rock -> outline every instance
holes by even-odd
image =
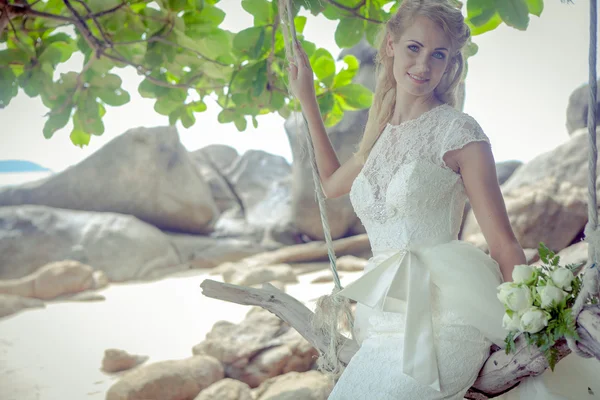
[[[293,372],[272,378],[266,381],[259,387],[253,391],[256,400],[293,400],[297,399],[308,400],[326,400],[333,389],[334,384],[332,380],[320,372],[314,371],[301,372],[303,373]]]
[[[526,255],[527,264],[531,264],[537,261],[539,258],[538,250],[537,249],[525,248],[524,251],[525,257]]]
[[[319,276],[315,278],[311,281],[312,284],[316,284],[327,283],[333,282],[333,274],[332,276],[330,272],[329,274]]]
[[[230,182],[226,172],[236,161],[239,157],[238,151],[229,146],[223,145],[210,145],[190,153],[190,156],[194,161],[205,182],[209,185],[213,198],[219,210],[223,212],[229,209],[234,208],[239,209],[239,201],[236,197],[235,189]]]
[[[109,373],[119,372],[130,369],[149,360],[149,356],[132,355],[123,350],[117,349],[106,349],[102,363],[102,370]]]
[[[189,264],[191,268],[213,268],[223,263],[230,262],[234,262],[256,254],[264,252],[266,249],[255,241],[247,238],[224,238],[182,234],[167,234],[178,254],[182,262]]]
[[[193,399],[204,389],[225,377],[222,365],[214,357],[202,356],[194,356],[186,359],[162,361],[136,368],[128,372],[107,391],[106,400],[174,400]]]
[[[284,247],[276,250],[257,254],[243,259],[236,262],[234,267],[229,263],[225,263],[217,267],[212,271],[215,275],[231,269],[242,270],[249,269],[252,267],[288,263],[296,263],[320,261],[328,260],[328,250],[325,242],[310,242],[307,243]],[[371,256],[370,244],[366,234],[362,234],[333,241],[333,247],[337,256],[341,257],[345,255],[364,256]]]
[[[265,152],[261,150],[248,150],[227,170],[227,174],[235,186],[236,190],[242,199],[246,208],[249,210],[268,198],[267,194],[274,182],[278,182],[289,177],[291,173],[291,167],[285,158]]]
[[[567,181],[562,181],[549,177],[527,186],[523,186],[504,194],[505,203],[510,222],[517,239],[523,248],[530,248],[537,249],[540,241],[554,251],[558,251],[568,246],[583,228],[587,220],[586,190]],[[472,210],[465,221],[463,232],[464,239],[481,247],[483,238]]]
[[[264,227],[282,221],[282,216],[289,214],[291,183],[289,179],[291,172],[291,167],[285,158],[259,150],[249,150],[240,157],[233,149],[223,146],[218,148],[210,146],[191,153],[204,179],[208,181],[221,211],[224,212],[214,228],[218,231],[235,234],[248,229],[247,225]]]
[[[340,257],[337,261],[336,266],[338,271],[355,272],[359,271],[363,271],[367,264],[368,260],[351,255],[347,255]]]
[[[78,293],[70,295],[64,295],[59,297],[58,300],[72,301],[81,302],[88,302],[105,301],[106,297],[101,294],[93,292],[81,292],[83,293]]]
[[[497,179],[500,186],[507,181],[512,175],[523,163],[519,161],[507,161],[503,162],[496,163],[496,171]],[[465,222],[471,208],[469,201],[467,201],[464,208],[460,231],[459,232],[459,237],[461,237]]]
[[[572,134],[571,138],[563,144],[548,152],[539,155],[516,170],[513,174],[502,186],[502,191],[505,195],[520,187],[529,186],[548,178],[551,177],[560,182],[567,182],[587,190],[588,184],[588,137],[586,129],[580,129]],[[600,172],[600,164],[598,164],[598,172]]]
[[[134,128],[118,136],[80,163],[62,172],[42,180],[15,187],[0,188],[0,206],[31,204],[77,210],[117,213],[131,215],[165,230],[202,234],[212,231],[212,224],[219,213],[214,202],[209,188],[197,170],[187,151],[180,142],[175,127]]]
[[[237,160],[237,162],[224,172],[236,196],[237,202],[243,205],[243,210],[238,206],[224,212],[215,225],[216,234],[222,236],[229,236],[252,235],[257,242],[263,242],[266,236],[270,238],[283,238],[284,243],[296,234],[295,228],[291,222],[291,168],[284,158],[261,151],[250,150]],[[269,236],[269,232],[274,231],[283,233]]]
[[[22,310],[29,308],[45,308],[45,303],[38,299],[28,298],[16,295],[0,294],[0,318],[11,315],[17,313]]]
[[[235,379],[225,378],[225,379],[218,381],[202,391],[194,400],[253,400],[252,392],[248,385]]]
[[[589,104],[589,83],[576,89],[570,96],[566,114],[567,118],[566,125],[569,134],[572,134],[578,130],[587,127],[587,123]],[[596,114],[600,116],[600,85],[598,89],[596,108]],[[600,118],[598,118],[596,123],[600,125]]]
[[[0,279],[14,279],[23,277],[35,271],[41,266],[53,261],[72,260],[93,266],[97,270],[103,271],[111,282],[148,278],[160,269],[168,269],[181,263],[179,256],[166,235],[158,229],[131,216],[109,213],[94,213],[79,211],[56,209],[43,206],[16,206],[12,207],[0,207]]]
[[[504,184],[523,163],[520,161],[512,160],[514,161],[508,161],[500,162],[496,163],[496,172],[499,185]]]
[[[269,282],[276,281],[284,283],[297,283],[298,281],[297,277],[292,267],[288,264],[279,264],[249,267],[240,266],[239,264],[231,263],[232,268],[223,270],[223,278],[226,283],[231,283],[237,285],[248,286],[257,285]]]
[[[310,369],[314,362],[317,352],[298,332],[282,321],[278,317],[263,309],[254,306],[243,321],[238,325],[222,321],[214,325],[212,330],[207,334],[206,340],[193,347],[193,354],[204,354],[217,358],[224,365],[226,376],[242,381],[254,388],[269,378],[292,371],[304,372]]]
[[[86,290],[96,288],[96,284],[94,280],[94,272],[92,267],[81,263],[77,261],[68,260],[50,263],[38,269],[37,271],[22,278],[9,280],[0,281],[0,293],[10,294],[33,298],[37,298],[47,300],[53,299],[62,295],[82,292]]]

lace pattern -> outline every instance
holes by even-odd
[[[446,105],[442,105],[412,120],[399,125],[387,125],[351,188],[350,198],[357,214],[365,226],[375,257],[381,251],[404,248],[413,243],[425,244],[453,240],[457,238],[466,199],[466,195],[461,177],[445,164],[444,156],[447,152],[461,148],[474,141],[490,142],[475,119]],[[481,366],[488,356],[490,343],[477,329],[468,325],[451,310],[440,303],[438,289],[432,286],[432,316],[434,328],[434,343],[437,355],[442,393],[423,385],[402,373],[403,336],[406,314],[382,312],[357,303],[355,334],[361,346],[333,390],[329,400],[375,399],[382,400],[409,400],[461,399],[476,378]]]
[[[447,152],[461,148],[472,141],[490,141],[473,118],[447,105],[442,105],[400,125],[387,125],[373,148],[369,157],[353,184],[350,193],[350,198],[357,214],[367,230],[373,249],[403,248],[409,243],[417,241],[426,243],[430,240],[442,238],[448,240],[457,237],[466,198],[461,177],[445,164],[443,157]]]

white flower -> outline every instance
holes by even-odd
[[[541,308],[547,308],[551,306],[553,302],[558,303],[564,299],[565,295],[564,291],[552,285],[548,285],[544,286],[538,286],[536,291],[540,294],[541,304]]]
[[[512,282],[507,282],[498,286],[498,292],[497,297],[506,307],[513,311],[519,312],[528,308],[533,305],[533,299],[529,288],[520,286]]]
[[[507,313],[505,313],[503,317],[502,324],[503,328],[509,331],[516,331],[520,329],[520,318],[518,314],[514,312],[512,317]]]
[[[568,291],[572,290],[571,284],[574,278],[573,273],[569,269],[562,267],[558,267],[551,273],[551,277],[553,282],[557,287]]]
[[[536,276],[536,270],[531,266],[522,264],[520,265],[515,265],[512,274],[513,281],[516,283],[532,283]]]
[[[545,328],[548,324],[548,316],[545,312],[540,309],[536,307],[532,307],[522,313],[520,320],[520,330],[525,332],[532,333],[536,333],[540,331]]]
[[[497,298],[503,303],[505,303],[506,299],[506,297],[511,289],[518,287],[518,285],[513,282],[505,282],[503,283],[497,287]]]

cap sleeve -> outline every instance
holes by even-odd
[[[492,146],[489,139],[475,119],[465,114],[464,114],[455,119],[449,124],[449,128],[442,143],[440,156],[440,160],[443,164],[443,158],[446,153],[450,151],[460,149],[472,142],[485,142]]]

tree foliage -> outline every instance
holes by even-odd
[[[83,146],[89,143],[91,135],[102,135],[104,131],[103,118],[107,106],[117,107],[130,102],[130,95],[123,87],[118,72],[121,68],[132,67],[144,78],[137,89],[142,97],[154,99],[154,111],[168,117],[171,124],[180,121],[185,128],[194,125],[197,114],[207,110],[206,100],[210,95],[222,109],[218,116],[219,123],[234,123],[239,131],[245,130],[249,120],[257,127],[257,116],[275,112],[286,118],[297,105],[288,95],[283,33],[278,18],[278,0],[238,0],[245,11],[253,15],[253,25],[234,33],[219,27],[226,16],[215,0],[0,0],[0,108],[7,107],[21,88],[30,97],[39,97],[49,109],[43,133],[48,139],[72,121],[71,141],[76,145]],[[336,21],[335,42],[341,48],[353,47],[364,37],[373,45],[380,27],[397,9],[401,1],[391,0],[293,0],[294,23],[301,42],[309,57],[316,76],[315,87],[318,101],[326,126],[332,126],[341,120],[345,111],[368,108],[371,103],[371,92],[363,86],[351,82],[359,67],[356,57],[349,55],[342,58],[345,66],[338,70],[334,57],[326,50],[306,40],[303,35],[308,13]],[[467,0],[467,21],[475,36],[491,30],[503,23],[522,30],[527,28],[530,14],[539,16],[543,9],[543,0]],[[83,62],[79,70],[57,74],[55,70],[77,53],[83,54]],[[477,47],[471,43],[467,56],[475,55]],[[459,0],[453,0],[459,9],[465,6]]]

